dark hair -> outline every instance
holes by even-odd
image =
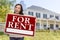
[[[20,4],[16,4],[15,7],[18,5],[20,5],[21,7],[21,12],[20,10],[19,14],[23,15],[23,9],[22,5]],[[15,12],[14,11],[14,13],[15,13]]]

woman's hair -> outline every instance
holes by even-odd
[[[15,7],[18,5],[20,5],[21,7],[21,12],[20,10],[19,14],[23,15],[23,9],[22,5],[20,4],[16,4]]]

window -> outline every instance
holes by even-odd
[[[56,29],[59,29],[59,25],[57,23],[56,25]]]
[[[40,23],[36,23],[36,29],[40,29]]]
[[[43,18],[47,18],[47,14],[43,14]]]
[[[50,24],[50,29],[54,29],[54,25],[52,24]]]
[[[46,24],[43,25],[45,30],[46,28],[47,30],[47,25]]]
[[[40,18],[40,13],[36,13],[36,17],[39,18]]]
[[[50,15],[50,18],[54,17],[54,15]]]
[[[33,12],[30,12],[29,10],[28,15],[32,15],[33,17]]]
[[[56,28],[60,27],[58,26],[60,25],[56,24]]]
[[[55,16],[56,19],[59,19],[59,16]]]

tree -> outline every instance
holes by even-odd
[[[4,23],[6,21],[5,18],[6,18],[6,14],[9,12],[10,12],[11,9],[10,9],[14,4],[16,0],[0,0],[0,19],[1,17],[0,21],[1,19]]]

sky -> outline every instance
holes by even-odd
[[[19,3],[21,2],[19,1],[24,1],[24,2],[27,8],[28,7],[29,7],[33,5],[45,8],[46,9],[47,9],[60,14],[60,0],[16,0],[16,4]]]

